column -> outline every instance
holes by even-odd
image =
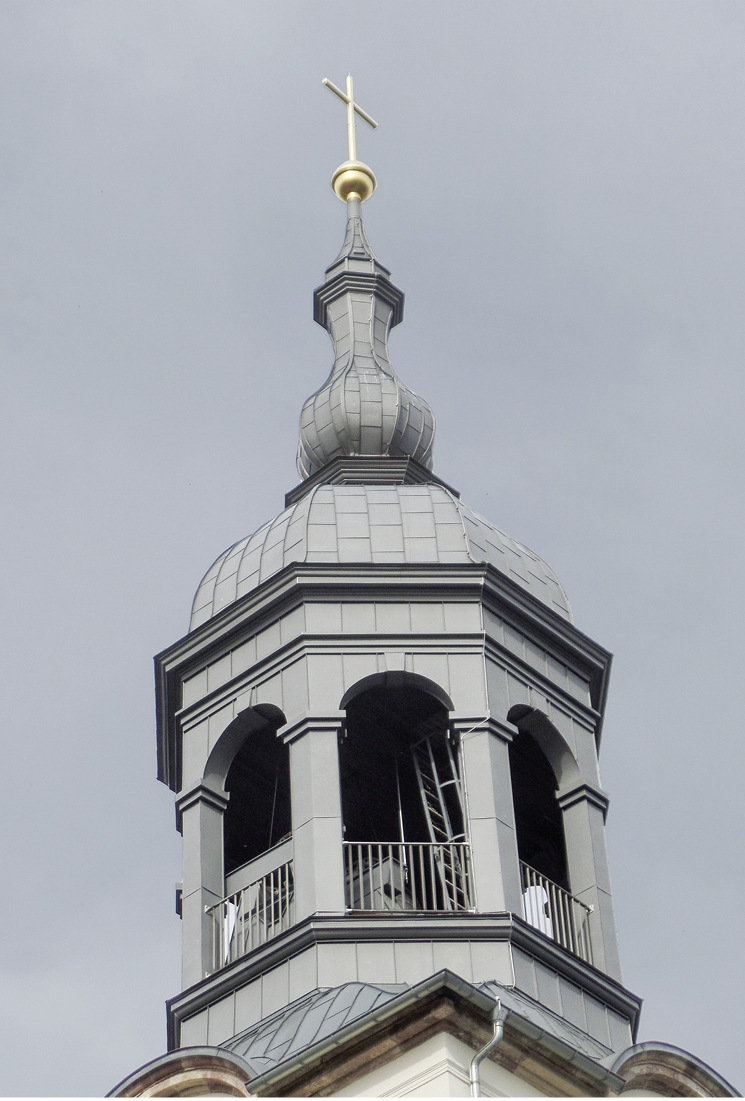
[[[223,845],[223,816],[229,797],[225,792],[203,782],[179,797],[176,803],[177,825],[183,835],[183,860],[184,876],[182,902],[183,944],[183,988],[202,980],[213,967],[213,937],[212,920],[206,909],[221,900],[224,894]]]
[[[575,897],[594,908],[589,923],[594,965],[621,982],[620,964],[610,885],[604,825],[609,800],[605,793],[589,784],[582,782],[559,792],[557,799],[563,815],[570,890]]]
[[[343,716],[328,718],[307,717],[289,730],[284,737],[290,744],[290,762],[293,842],[294,846],[295,923],[315,913],[343,914],[345,910],[343,842],[338,742]]]
[[[475,906],[480,913],[511,912],[522,916],[518,852],[513,809],[508,749],[513,733],[508,727],[494,719],[455,718],[451,722],[452,727],[459,735],[469,834],[472,848],[472,879],[475,890]]]

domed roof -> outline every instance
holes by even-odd
[[[327,381],[306,400],[301,413],[297,467],[303,480],[315,475],[336,458],[352,456],[408,458],[431,470],[436,418],[427,402],[403,384],[390,363],[388,348],[389,330],[402,320],[404,294],[390,281],[390,272],[378,260],[371,249],[362,224],[360,199],[348,200],[347,234],[339,256],[326,271],[326,281],[314,293],[314,319],[328,330],[334,350],[334,363]]]
[[[488,563],[571,622],[568,599],[555,575],[538,556],[497,529],[440,485],[350,485],[320,484],[259,530],[233,545],[216,560],[201,582],[193,603],[190,631],[195,629],[292,563]]]

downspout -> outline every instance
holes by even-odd
[[[496,1049],[502,1039],[504,1030],[504,1022],[500,1019],[501,1007],[501,1002],[498,997],[491,1013],[491,1019],[494,1025],[494,1031],[490,1040],[474,1056],[470,1065],[470,1088],[472,1097],[481,1097],[480,1076],[480,1065],[486,1056]]]

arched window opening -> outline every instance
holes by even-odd
[[[368,688],[348,702],[346,726],[339,750],[348,904],[350,909],[452,910],[469,908],[465,821],[457,752],[449,737],[447,708],[427,692],[414,686],[391,687],[387,685]]]
[[[288,748],[269,725],[250,734],[234,758],[226,777],[225,787],[230,796],[224,817],[224,851],[225,871],[227,875],[279,843],[291,833],[290,775]]]
[[[592,950],[589,932],[590,907],[571,895],[562,813],[557,801],[557,781],[553,770],[537,741],[529,731],[522,729],[510,746],[510,767],[518,851],[521,875],[523,916],[528,923],[580,958],[592,963]]]
[[[556,799],[557,783],[552,769],[532,735],[526,731],[521,731],[510,745],[509,755],[519,860],[564,890],[568,890],[567,862],[562,815]]]

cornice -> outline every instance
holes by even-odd
[[[492,1032],[493,997],[449,970],[445,969],[414,985],[320,1041],[290,1057],[247,1083],[256,1096],[293,1096],[316,1095],[319,1074],[326,1092],[343,1095],[346,1087],[358,1078],[362,1056],[366,1070],[390,1063],[393,1051],[405,1050],[434,1034],[450,1032],[478,1051]],[[497,984],[506,1008],[503,1040],[496,1060],[512,1070],[522,1067],[521,1076],[543,1095],[558,1081],[568,1080],[589,1096],[617,1095],[624,1081],[606,1066],[521,1015],[520,1008],[510,1004],[510,989]]]
[[[241,1057],[225,1048],[204,1045],[177,1049],[148,1062],[117,1084],[106,1097],[179,1096],[175,1084],[184,1085],[184,1078],[192,1078],[188,1085],[204,1087],[208,1084],[213,1088],[204,1092],[213,1092],[223,1096],[242,1096],[236,1092],[250,1077],[250,1068]]]
[[[603,790],[583,781],[570,789],[559,793],[556,798],[560,809],[565,810],[581,802],[587,802],[601,810],[605,821],[610,801],[609,796]]]
[[[334,563],[291,563],[265,582],[157,655],[154,661],[172,667],[217,646],[239,626],[243,629],[249,620],[259,630],[261,615],[276,617],[278,605],[287,601],[297,604],[306,591],[316,597],[333,597],[339,599],[364,593],[365,599],[397,600],[422,598],[436,594],[441,599],[447,596],[478,599],[499,615],[509,611],[550,639],[559,639],[587,665],[604,667],[612,656],[562,617],[487,563]]]
[[[487,634],[485,642],[485,651],[487,658],[491,657],[501,666],[521,679],[531,682],[548,700],[568,713],[580,723],[595,731],[601,719],[601,714],[588,704],[584,704],[563,687],[522,658]]]
[[[502,614],[505,603],[511,609],[520,613],[530,622],[538,638],[561,642],[586,664],[602,668],[609,664],[612,654],[580,630],[570,621],[506,576],[490,563],[483,565],[485,572],[484,605],[491,611],[498,615]],[[491,601],[495,596],[500,603],[494,606]]]
[[[733,1086],[709,1065],[691,1053],[672,1045],[655,1041],[648,1041],[634,1045],[620,1053],[610,1069],[623,1079],[627,1090],[637,1090],[639,1095],[667,1096],[741,1097]]]
[[[598,713],[596,736],[599,740],[611,655],[558,614],[489,564],[479,563],[386,564],[292,563],[260,586],[155,657],[158,753],[158,778],[176,790],[180,771],[179,750],[173,720],[180,707],[180,679],[213,661],[237,644],[238,638],[256,632],[306,599],[355,599],[388,601],[439,599],[478,601],[534,637],[549,640],[555,653],[557,642],[573,659],[587,666],[591,674],[593,701]],[[450,645],[454,636],[447,636]]]
[[[314,320],[324,328],[328,328],[327,317],[328,305],[343,295],[350,292],[369,293],[389,305],[392,309],[391,328],[403,321],[404,293],[387,278],[378,273],[366,272],[357,272],[345,270],[317,288],[313,293]]]
[[[452,716],[449,724],[452,730],[462,738],[481,729],[489,732],[508,744],[513,741],[517,733],[514,729],[490,715],[486,717],[469,717]]]
[[[326,716],[320,716],[307,714],[297,721],[283,730],[282,739],[288,744],[309,733],[333,732],[338,734],[344,724],[346,717],[345,713],[340,711],[336,715]]]
[[[182,833],[182,825],[183,813],[198,802],[211,807],[221,813],[228,807],[229,795],[224,791],[217,791],[203,781],[180,796],[175,802],[177,830]]]
[[[337,456],[315,473],[311,475],[285,495],[285,507],[290,507],[304,497],[317,485],[410,485],[435,484],[445,489],[456,498],[460,498],[460,493],[411,457],[373,456]]]
[[[302,632],[244,671],[235,675],[194,702],[174,712],[174,721],[178,721],[184,730],[198,723],[241,693],[246,692],[304,657],[340,653],[339,634],[318,634]],[[413,634],[344,634],[344,653],[384,656],[394,653],[408,655],[414,653],[418,655],[435,653],[482,654],[484,648],[482,631],[469,634],[450,634],[437,637]]]
[[[411,915],[403,912],[393,915],[386,913],[366,915],[315,915],[284,932],[249,955],[236,961],[171,999],[167,1003],[169,1051],[177,1046],[180,1023],[236,989],[245,985],[301,951],[319,944],[446,940],[450,942],[479,941],[510,943],[590,993],[629,1021],[634,1035],[642,1001],[614,979],[562,949],[551,939],[512,913]]]

